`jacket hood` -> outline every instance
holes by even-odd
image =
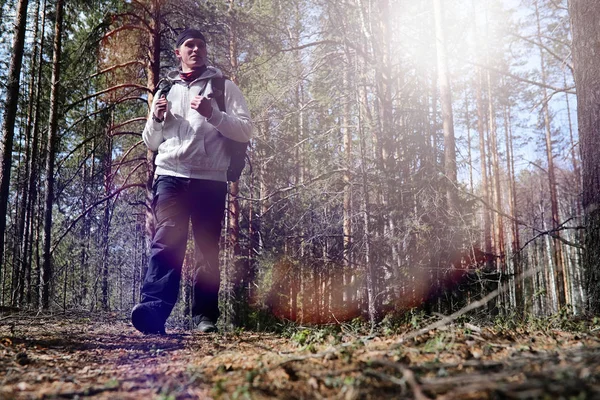
[[[211,66],[207,66],[206,71],[195,81],[200,80],[223,77],[222,71],[215,67]],[[171,70],[167,75],[168,79],[174,82],[179,81],[183,81],[179,74],[179,70]]]

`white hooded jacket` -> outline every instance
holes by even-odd
[[[152,118],[157,101],[161,95],[160,91],[156,93],[152,106],[152,113],[147,122],[142,135],[145,143],[150,150],[158,151],[156,159],[156,175],[168,175],[178,177],[213,180],[226,182],[230,157],[226,150],[224,136],[239,142],[248,142],[251,138],[252,124],[246,102],[239,88],[231,80],[225,80],[224,100],[226,112],[219,111],[216,99],[212,99],[213,112],[211,118],[206,118],[190,106],[191,99],[200,93],[209,98],[213,91],[210,78],[219,78],[223,76],[221,71],[213,67],[207,67],[206,71],[198,78],[190,83],[184,81],[177,70],[170,72],[167,77],[173,84],[167,96],[168,105],[164,120],[161,124]]]

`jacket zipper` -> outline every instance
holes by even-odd
[[[201,79],[197,79],[188,83],[186,81],[184,92],[184,97],[182,102],[183,110],[182,109],[184,120],[187,120],[188,114],[190,108],[189,103],[189,95],[191,86]],[[178,137],[180,142],[180,146],[175,155],[176,157],[176,170],[179,171],[180,159],[180,154],[182,150],[183,146],[181,131],[179,126],[178,131]],[[208,79],[202,91],[205,92],[208,85]],[[185,107],[186,103],[189,106]]]
[[[183,120],[187,120],[188,112],[188,107],[184,107],[188,103],[189,93],[189,83],[186,83],[184,87],[183,94],[183,98],[181,104],[183,116]],[[180,145],[175,154],[176,167],[176,171],[179,171],[180,164],[180,155],[182,151],[183,146],[183,142],[181,129],[181,125],[179,125],[177,134],[179,139]]]

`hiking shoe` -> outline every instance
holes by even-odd
[[[160,308],[158,305],[151,303],[141,303],[132,308],[131,318],[133,326],[139,331],[145,334],[166,334],[164,324],[165,326],[165,320],[161,314]]]
[[[218,329],[214,323],[208,320],[202,320],[195,326],[195,330],[204,333],[214,333],[218,332]]]

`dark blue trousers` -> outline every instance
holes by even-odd
[[[155,233],[152,241],[148,269],[142,289],[142,303],[153,302],[163,311],[165,320],[172,310],[178,298],[183,262],[187,245],[189,222],[191,218],[195,249],[196,264],[193,281],[192,315],[196,321],[206,319],[216,323],[219,316],[218,297],[220,282],[219,259],[219,243],[225,206],[225,199],[228,185],[224,182],[164,176],[158,176],[154,183],[152,209],[155,221]]]

